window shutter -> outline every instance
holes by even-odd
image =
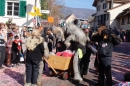
[[[4,16],[5,14],[5,0],[0,0],[0,16]]]
[[[25,18],[26,16],[26,1],[24,1],[20,0],[20,4],[19,11],[19,17],[21,17]]]

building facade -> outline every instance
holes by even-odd
[[[106,25],[108,29],[109,28],[112,28],[117,27],[115,28],[120,28],[120,23],[119,19],[116,18],[123,10],[129,7],[130,7],[130,3],[129,0],[95,0],[93,3],[93,7],[94,5],[97,9],[96,13],[92,16],[94,16],[94,21],[91,23],[94,23],[92,27],[94,27],[96,29],[101,25]]]
[[[120,28],[123,29],[127,29],[125,30],[129,29],[130,31],[130,7],[128,8],[122,11],[124,12],[120,13],[120,15],[118,15],[116,19],[118,19],[120,24]]]
[[[37,6],[35,7],[40,8],[40,0],[0,0],[0,22],[6,23],[10,17],[11,18],[13,19],[12,22],[15,23],[20,26],[31,26],[31,28],[34,24],[33,23],[34,17],[30,15],[26,14],[29,12],[34,12],[33,6]]]

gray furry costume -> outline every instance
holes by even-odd
[[[42,57],[45,57],[41,59],[48,58],[49,56],[49,51],[47,45],[47,43],[45,42],[41,36],[34,37],[30,36],[31,37],[28,37],[26,41],[26,45],[27,49],[29,49],[34,50],[37,45],[41,43],[43,43],[44,49],[44,56]],[[26,83],[26,75],[25,73],[24,80],[25,85],[23,86],[42,86],[42,78],[43,68],[44,66],[43,61],[40,61],[39,66],[39,72],[37,80],[37,84]],[[36,58],[37,58],[37,57],[36,56]]]
[[[64,31],[66,38],[64,44],[65,42],[66,47],[71,47],[72,51],[74,51],[73,65],[74,75],[74,80],[82,81],[83,80],[80,74],[80,60],[83,58],[79,58],[80,56],[80,51],[79,53],[78,49],[81,49],[83,54],[83,56],[86,52],[86,39],[87,41],[86,36],[82,29],[78,27],[72,23],[70,23],[66,24],[66,26],[64,27]]]

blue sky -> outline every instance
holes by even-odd
[[[95,0],[64,0],[64,5],[69,7],[78,8],[85,8],[94,9],[96,8],[92,6],[92,5],[94,1]]]

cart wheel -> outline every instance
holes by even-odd
[[[66,80],[67,80],[69,76],[68,77],[68,72],[64,72],[63,75],[63,79]]]

